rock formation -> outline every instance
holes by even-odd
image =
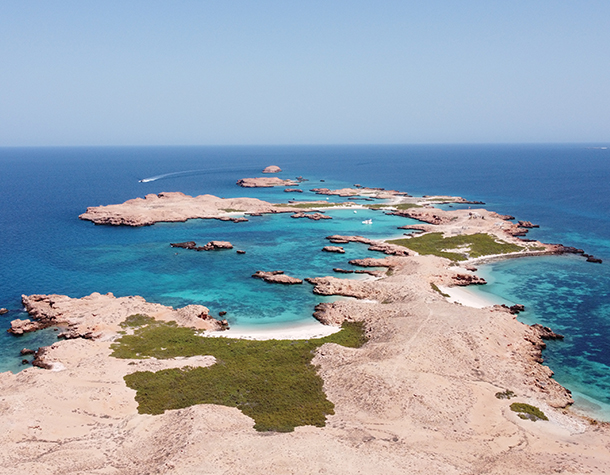
[[[386,258],[382,259],[368,258],[362,259],[354,259],[349,261],[349,264],[358,266],[367,267],[382,267],[393,268],[396,264]]]
[[[197,246],[194,241],[187,241],[189,242],[175,243],[170,243],[170,247],[189,249],[199,251],[209,251],[227,249],[232,249],[233,245],[227,241],[211,241],[203,246]]]
[[[477,285],[482,285],[487,283],[484,279],[473,274],[459,274],[452,276],[454,285],[460,286]]]
[[[330,219],[333,217],[316,212],[317,213],[314,213],[296,212],[291,215],[291,218],[295,218],[297,219],[301,218],[305,218],[313,220]]]
[[[339,253],[345,253],[345,250],[342,248],[344,247],[334,246],[324,246],[326,247],[322,248],[322,251],[328,252]]]
[[[264,173],[277,173],[282,171],[280,167],[273,165],[272,166],[268,166],[261,172]]]
[[[75,299],[62,295],[22,295],[22,302],[33,321],[26,325],[24,331],[32,331],[54,325],[61,325],[66,327],[63,337],[71,339],[76,338],[95,339],[108,335],[115,335],[120,328],[119,324],[129,316],[135,314],[144,314],[160,320],[175,321],[180,325],[193,327],[206,330],[218,330],[223,329],[219,322],[209,315],[209,309],[200,305],[190,305],[178,309],[148,302],[140,296],[122,297],[118,298],[110,293],[103,295],[96,292],[86,297]]]
[[[16,335],[22,335],[25,333],[35,331],[39,329],[43,328],[47,326],[51,326],[53,323],[45,325],[38,322],[34,322],[29,319],[22,320],[20,319],[16,319],[11,322],[11,327],[6,332]]]
[[[405,217],[428,223],[434,225],[447,224],[451,222],[451,216],[449,213],[442,210],[431,208],[429,209],[425,208],[411,208],[404,210],[398,210],[387,214]]]
[[[237,185],[247,188],[266,188],[280,186],[288,187],[297,185],[297,182],[287,179],[281,179],[277,177],[260,177],[256,178],[247,178],[241,179],[237,181]]]
[[[543,340],[563,340],[564,336],[560,334],[553,332],[550,328],[537,323],[530,326],[534,329]]]
[[[286,275],[285,275],[283,271],[272,271],[268,272],[262,271],[257,271],[252,277],[261,279],[269,283],[276,283],[288,285],[302,284],[303,280]]]
[[[98,224],[136,226],[146,226],[161,222],[182,222],[191,219],[219,219],[225,221],[242,222],[248,220],[243,217],[238,217],[231,214],[238,211],[254,215],[268,213],[286,212],[290,210],[255,198],[235,198],[225,199],[210,195],[203,195],[194,197],[177,192],[150,194],[143,198],[132,199],[120,204],[87,208],[87,211],[78,217],[83,220],[88,220]]]

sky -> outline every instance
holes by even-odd
[[[610,0],[493,0],[361,1],[357,0],[157,1],[8,0],[0,2],[0,146],[331,144],[492,143],[610,142]]]

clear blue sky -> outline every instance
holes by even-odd
[[[610,0],[519,0],[335,1],[331,0],[183,1],[89,1],[7,0],[0,2],[0,146],[57,145],[328,144],[369,143],[590,142],[610,141]]]

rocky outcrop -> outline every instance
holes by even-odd
[[[341,253],[341,254],[345,253],[345,249],[344,251],[343,247],[337,246],[324,246],[326,247],[322,248],[322,251],[336,253]]]
[[[518,221],[518,225],[523,228],[539,228],[539,225],[535,224],[533,224],[529,221]]]
[[[395,211],[387,214],[405,217],[428,223],[434,225],[439,225],[451,223],[451,217],[448,213],[438,209],[408,208],[410,209]]]
[[[22,320],[20,319],[16,319],[11,322],[11,327],[6,332],[16,335],[20,335],[53,325],[53,323],[47,323],[32,321],[29,319]]]
[[[267,188],[281,186],[288,187],[297,185],[297,182],[287,179],[281,179],[277,177],[259,177],[255,178],[247,178],[241,179],[237,181],[237,185],[246,188]]]
[[[601,260],[603,259],[597,258],[591,255],[587,255],[586,257],[586,261],[589,262],[596,263],[600,263],[600,265],[603,261]]]
[[[453,284],[459,286],[478,285],[482,285],[487,283],[484,279],[473,274],[458,274],[453,276],[452,275]]]
[[[316,188],[309,190],[312,192],[316,193],[316,194],[333,196],[348,197],[360,194],[359,193],[359,190],[355,190],[348,188],[336,190],[331,190],[327,188]]]
[[[288,188],[284,189],[284,192],[291,193],[295,192],[298,193],[302,193],[303,191],[302,189],[294,188]]]
[[[337,273],[350,274],[354,273],[354,270],[348,270],[340,268],[333,268],[333,271]]]
[[[314,286],[313,293],[320,295],[338,295],[358,298],[359,299],[367,299],[376,298],[380,291],[372,286],[370,282],[356,280],[344,279],[328,276],[326,277],[306,278],[305,280]]]
[[[342,244],[352,242],[356,242],[366,244],[372,244],[374,241],[370,239],[359,236],[348,236],[336,235],[326,236],[326,239],[333,243],[339,244],[340,243]]]
[[[280,167],[273,165],[272,166],[268,166],[261,172],[264,173],[277,173],[282,171]]]
[[[336,303],[328,303],[321,303],[315,306],[313,317],[321,323],[325,325],[340,326],[345,321],[350,321],[352,318],[353,312],[346,311],[345,307],[341,305],[337,305]]]
[[[91,221],[96,224],[136,226],[145,226],[152,225],[158,222],[182,222],[192,219],[219,219],[225,221],[242,222],[248,220],[243,217],[237,217],[230,214],[238,211],[251,214],[274,213],[287,210],[264,201],[253,198],[233,198],[225,199],[210,195],[203,195],[194,197],[178,192],[150,194],[143,198],[132,199],[120,204],[92,207],[87,208],[87,211],[79,216],[80,219]]]
[[[187,241],[189,242],[174,243],[170,243],[171,247],[187,249],[191,249],[196,250],[197,248],[196,242],[192,241]]]
[[[514,216],[508,215],[502,215],[498,213],[494,212],[490,212],[490,215],[496,218],[507,221],[514,220],[515,218]]]
[[[354,197],[359,196],[367,198],[384,199],[390,199],[399,196],[409,196],[407,193],[394,190],[386,190],[383,188],[355,187],[357,188],[346,188],[334,190],[326,188],[316,188],[309,190],[317,194],[324,195],[346,197]]]
[[[62,338],[67,340],[72,339],[81,338],[90,340],[94,339],[94,332],[90,331],[83,333],[79,332],[77,328],[74,328],[58,333],[57,338]]]
[[[32,365],[43,369],[52,369],[53,367],[52,363],[46,361],[46,357],[48,357],[50,352],[50,347],[41,347],[36,351],[34,360],[32,361]]]
[[[291,218],[295,218],[297,219],[301,218],[305,218],[313,220],[330,219],[333,217],[316,212],[317,213],[314,213],[296,212],[291,215]]]
[[[573,403],[574,401],[571,396],[571,392],[552,379],[554,372],[546,366],[542,365],[543,361],[542,352],[546,347],[541,335],[540,331],[532,326],[530,327],[531,333],[525,336],[525,340],[531,344],[529,354],[524,356],[529,357],[532,363],[539,363],[529,365],[527,371],[530,383],[539,393],[545,393],[547,396],[547,402],[550,406],[558,408],[563,408]]]
[[[401,256],[408,256],[409,254],[407,249],[401,246],[391,244],[381,241],[376,241],[360,236],[352,236],[333,235],[325,237],[333,244],[343,244],[351,242],[355,242],[369,245],[368,250],[373,251],[382,252],[388,255]]]
[[[354,273],[357,274],[365,274],[378,278],[382,277],[386,274],[384,271],[374,270],[355,270]]]
[[[509,307],[509,306],[505,304],[500,304],[502,305],[494,305],[493,307],[499,310],[507,311],[509,313],[513,315],[516,315],[525,310],[525,306],[521,304],[516,304]]]
[[[387,259],[363,258],[365,259],[354,259],[349,261],[349,264],[357,266],[366,267],[384,267],[391,268],[395,267],[395,263]]]
[[[266,282],[273,283],[277,283],[287,285],[302,284],[303,282],[301,279],[295,278],[284,274],[284,271],[272,271],[268,272],[262,271],[258,271],[251,276],[255,278],[260,278]]]
[[[230,242],[226,241],[211,241],[204,245],[201,249],[201,250],[208,251],[212,250],[231,249],[233,248],[233,246]]]
[[[400,256],[404,257],[409,256],[408,250],[401,246],[387,243],[383,242],[375,242],[368,247],[368,250],[373,251],[382,252],[387,255]]]
[[[219,330],[223,327],[218,321],[210,317],[208,308],[201,305],[190,305],[178,309],[148,302],[143,298],[138,296],[122,297],[117,298],[112,293],[104,294],[95,293],[77,300],[63,295],[38,295],[22,296],[22,301],[25,308],[38,328],[43,328],[55,325],[65,326],[64,338],[74,338],[95,339],[106,336],[113,336],[121,329],[120,325],[129,315],[140,314],[147,315],[159,320],[174,321],[183,326],[188,326],[210,331]]]
[[[4,315],[4,314],[8,313],[8,309],[4,308],[0,308],[0,315]]]
[[[532,325],[531,324],[531,328],[537,332],[540,337],[544,340],[563,340],[564,336],[560,334],[553,332],[550,328],[537,323]]]
[[[176,243],[170,243],[171,247],[188,249],[192,250],[201,251],[208,251],[228,249],[232,249],[233,245],[227,241],[211,241],[203,246],[197,246],[193,240],[188,242]]]

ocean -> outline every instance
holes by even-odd
[[[252,217],[246,224],[195,219],[184,223],[163,223],[141,228],[97,226],[77,218],[89,206],[112,204],[153,193],[177,190],[191,195],[212,194],[223,197],[250,196],[273,202],[321,198],[309,192],[290,194],[280,189],[245,189],[235,185],[239,178],[258,176],[266,165],[280,165],[282,178],[305,177],[302,189],[350,187],[354,184],[405,191],[413,195],[449,194],[486,202],[485,208],[539,224],[527,237],[581,248],[605,261],[600,266],[573,256],[513,259],[480,267],[480,272],[490,283],[474,290],[504,301],[524,304],[527,310],[518,317],[528,324],[539,322],[566,336],[564,341],[550,342],[543,355],[558,381],[574,393],[577,408],[603,420],[610,419],[610,150],[603,144],[539,145],[299,146],[205,147],[132,147],[0,148],[0,232],[2,236],[0,306],[10,310],[0,317],[0,328],[9,329],[11,319],[26,318],[21,305],[21,294],[52,293],[81,297],[94,292],[144,296],[147,300],[177,307],[197,302],[210,308],[212,315],[224,310],[233,328],[288,326],[310,320],[315,304],[332,299],[314,296],[309,285],[287,287],[268,284],[250,277],[256,270],[280,270],[299,278],[332,275],[332,267],[345,267],[348,259],[371,256],[365,245],[346,245],[346,255],[320,252],[329,234],[358,234],[377,239],[402,235],[397,228],[410,220],[372,211],[331,210],[332,220],[311,221],[275,216]],[[53,328],[18,338],[0,331],[0,371],[18,371],[23,368],[18,350],[52,343],[56,338]],[[179,252],[168,243],[192,240],[202,244],[212,240],[228,240],[247,254]],[[373,225],[361,224],[370,217]],[[345,201],[331,196],[328,201]]]

